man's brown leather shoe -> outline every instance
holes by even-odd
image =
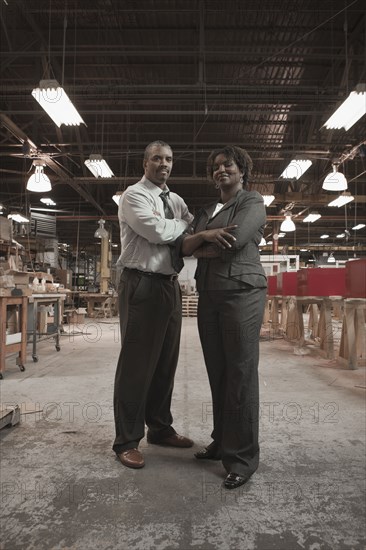
[[[122,464],[130,468],[135,468],[135,469],[144,467],[145,464],[144,459],[140,451],[136,448],[132,449],[129,449],[118,454],[117,455]]]
[[[194,442],[190,439],[184,436],[175,433],[160,439],[156,440],[147,434],[147,441],[152,444],[160,445],[165,446],[169,446],[183,448],[189,448],[193,446]]]

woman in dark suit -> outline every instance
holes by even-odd
[[[258,428],[259,404],[258,369],[259,355],[259,336],[264,310],[266,290],[266,277],[260,261],[258,246],[262,237],[266,219],[263,198],[258,192],[245,190],[253,163],[247,152],[237,146],[227,146],[210,153],[207,165],[209,175],[220,192],[221,201],[202,209],[193,222],[194,234],[182,236],[181,253],[186,256],[193,254],[199,259],[195,276],[199,293],[198,312],[198,327],[211,389],[213,406],[213,423],[212,442],[204,449],[196,453],[196,459],[221,460],[228,473],[223,485],[230,490],[245,483],[256,470],[259,462]]]

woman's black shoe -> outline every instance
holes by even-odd
[[[235,473],[229,473],[224,482],[223,483],[224,487],[228,489],[234,489],[246,483],[250,478],[250,476],[241,476]]]
[[[219,446],[216,441],[212,441],[206,448],[199,451],[193,455],[198,459],[220,460],[221,460],[221,451],[219,450]]]
[[[198,459],[221,460],[221,456],[219,452],[217,450],[213,449],[206,448],[199,451],[194,454],[194,456]]]

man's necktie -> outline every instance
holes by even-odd
[[[172,265],[177,274],[180,272],[184,265],[182,258],[178,255],[174,244],[169,246],[171,257]],[[165,218],[168,219],[174,219],[175,217],[172,209],[169,203],[169,192],[163,192],[159,195],[163,202]]]
[[[172,210],[169,204],[169,192],[163,192],[160,194],[160,198],[162,199],[164,207],[165,218],[168,219],[174,219],[174,215]]]

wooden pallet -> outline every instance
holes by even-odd
[[[7,426],[14,426],[20,422],[20,410],[19,405],[7,406],[0,404],[0,429],[1,429]]]
[[[197,312],[198,296],[187,296],[183,295],[182,300],[182,315],[185,317],[197,317]]]

